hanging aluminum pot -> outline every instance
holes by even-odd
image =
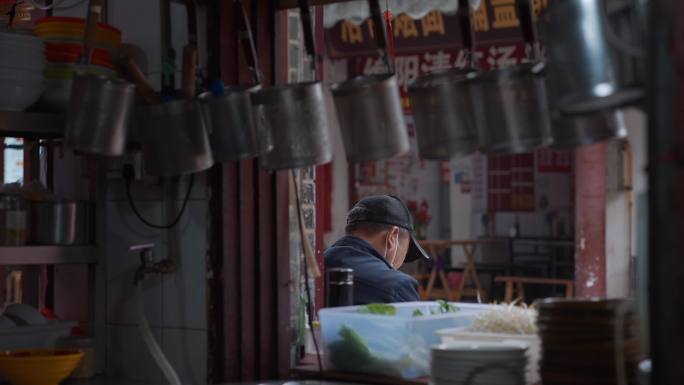
[[[469,155],[477,151],[477,121],[474,115],[475,109],[471,87],[473,79],[477,77],[476,65],[473,53],[474,45],[474,34],[472,30],[470,8],[467,0],[459,0],[459,12],[461,28],[466,54],[470,57],[468,69],[452,69],[433,73],[419,77],[408,89],[411,105],[416,127],[416,135],[420,156],[425,159],[446,160]]]
[[[378,0],[369,0],[369,6],[374,23],[376,39],[384,57],[388,73],[379,75],[359,76],[331,87],[339,119],[339,123],[344,143],[347,160],[354,163],[382,160],[406,153],[410,150],[407,127],[404,118],[397,78],[393,71],[393,63],[386,50],[387,38]]]
[[[553,140],[551,147],[558,148],[572,148],[614,138],[624,138],[628,135],[623,114],[621,110],[606,110],[588,114],[578,115],[565,115],[553,117],[551,129]]]
[[[406,153],[410,150],[407,128],[404,119],[399,90],[395,74],[384,74],[357,77],[345,82],[333,86],[332,91],[348,162],[365,162],[381,160]]]
[[[536,33],[532,19],[532,8],[529,0],[518,0],[517,4],[520,18],[520,23],[526,42],[534,48],[532,62],[486,72],[479,75],[473,87],[476,103],[475,113],[478,120],[478,139],[482,151],[486,153],[523,153],[532,151],[539,146],[548,144],[550,140],[550,125],[544,74],[544,63],[539,61],[539,50],[536,38]]]
[[[151,175],[167,177],[184,175],[199,172],[210,168],[214,163],[208,135],[209,118],[200,104],[194,97],[194,90],[196,69],[197,49],[195,45],[191,43],[184,48],[183,57],[183,94],[187,99],[145,106],[140,109],[142,121],[140,126],[141,146],[146,172]]]
[[[221,87],[217,95],[211,92],[206,92],[200,95],[199,99],[209,118],[209,124],[210,140],[215,160],[219,162],[230,161],[254,157],[265,154],[273,148],[272,140],[268,132],[257,132],[258,127],[254,120],[254,113],[251,103],[251,93],[261,90],[261,73],[258,64],[258,60],[248,17],[241,0],[234,1],[235,12],[242,16],[237,18],[239,23],[238,30],[244,52],[253,75],[254,85]]]
[[[107,156],[116,156],[124,154],[133,108],[133,104],[135,97],[135,86],[124,81],[77,71],[74,77],[72,86],[65,133],[65,146],[84,152]],[[92,50],[95,40],[97,25],[102,7],[102,0],[95,0],[90,3],[84,38],[83,53],[79,63],[84,69],[88,67]]]
[[[500,69],[481,74],[477,79],[477,86],[473,87],[476,103],[477,126],[480,128],[478,137],[482,152],[487,153],[523,153],[532,151],[537,147],[549,144],[550,140],[550,127],[545,85],[543,74],[544,67],[543,63],[530,63],[522,65]]]
[[[261,167],[268,170],[290,169],[331,162],[333,153],[330,137],[330,131],[337,128],[337,117],[330,93],[319,80],[273,87],[255,92],[251,96],[256,118],[257,132],[269,135],[272,139],[273,149],[259,158]],[[307,52],[311,58],[313,73],[317,75],[315,47],[309,0],[299,0],[302,24]]]
[[[549,6],[541,16],[541,34],[545,44],[548,63],[547,74],[551,107],[565,114],[579,114],[611,109],[636,103],[643,99],[645,93],[643,88],[631,82],[621,84],[617,63],[611,53],[611,46],[607,30],[608,23],[604,0],[567,0],[550,2]]]
[[[207,119],[199,102],[192,100],[179,100],[160,104],[141,107],[141,128],[140,133],[143,158],[146,172],[154,176],[178,176],[202,171],[211,167],[214,163],[207,131]]]
[[[203,93],[198,97],[208,118],[211,145],[215,160],[219,162],[239,160],[265,154],[273,148],[272,141],[268,133],[258,133],[256,124],[254,120],[254,113],[251,103],[251,93],[260,89],[259,85],[255,86],[233,86],[225,87],[222,95],[215,95],[210,92]]]
[[[255,111],[257,131],[272,138],[273,149],[264,155],[259,157],[261,167],[269,170],[288,169],[327,163],[332,160],[332,148],[330,136],[330,131],[336,128],[336,116],[329,91],[318,81],[273,87],[259,91],[252,94],[252,102]]]

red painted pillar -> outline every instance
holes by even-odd
[[[607,144],[603,142],[588,146],[584,146],[577,149],[575,155],[575,197],[576,201],[575,214],[575,241],[576,245],[575,258],[575,268],[576,296],[582,298],[606,295],[606,248],[605,237],[606,215],[606,170]]]

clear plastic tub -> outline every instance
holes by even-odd
[[[469,326],[479,312],[487,310],[492,306],[463,303],[454,303],[458,308],[457,312],[445,314],[430,314],[438,311],[440,305],[436,302],[411,302],[392,304],[397,310],[397,315],[376,315],[359,313],[359,306],[322,309],[319,313],[326,365],[326,369],[340,371],[364,373],[409,379],[427,376],[430,370],[430,346],[441,343],[436,331],[442,329]],[[423,316],[414,316],[415,310],[420,310]]]

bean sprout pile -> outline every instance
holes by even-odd
[[[521,306],[517,306],[513,303],[509,304],[496,305],[493,309],[478,314],[467,331],[476,332],[510,334],[536,334],[537,330],[536,324],[537,312],[536,310],[525,305]]]

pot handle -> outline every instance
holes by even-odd
[[[472,69],[477,68],[477,63],[475,57],[475,35],[472,26],[472,13],[469,0],[459,0],[458,13],[463,45],[465,51],[467,63],[467,67]]]
[[[255,84],[262,84],[262,75],[259,67],[257,54],[248,16],[242,0],[235,0],[234,5],[235,3],[236,12],[239,16],[237,17],[238,21],[238,31],[243,51],[248,62]]]
[[[130,81],[135,84],[137,93],[149,104],[156,104],[161,102],[161,99],[159,95],[150,84],[148,80],[140,68],[132,57],[123,57],[121,60],[120,65],[124,74],[128,79]]]
[[[302,26],[304,33],[304,38],[306,50],[311,58],[312,68],[315,78],[318,78],[317,67],[318,58],[317,57],[314,36],[311,12],[310,0],[299,0],[300,17],[301,17]]]
[[[533,12],[533,8],[530,0],[517,0],[516,5],[519,17],[521,29],[523,34],[524,41],[532,46],[532,59],[537,61],[540,57],[539,46],[538,44],[536,26],[534,22]]]
[[[194,98],[196,93],[196,83],[197,61],[198,57],[197,46],[193,43],[189,43],[184,47],[183,54],[182,81],[182,88],[184,97],[188,99]]]
[[[84,65],[90,64],[91,56],[93,48],[94,47],[97,34],[97,27],[102,12],[103,4],[102,0],[90,0],[84,35],[83,48],[81,55],[79,59],[79,64]]]
[[[394,63],[387,49],[387,37],[381,10],[379,4],[379,0],[369,0],[368,3],[372,21],[373,21],[373,25],[375,38],[382,57],[389,73],[394,73]]]

